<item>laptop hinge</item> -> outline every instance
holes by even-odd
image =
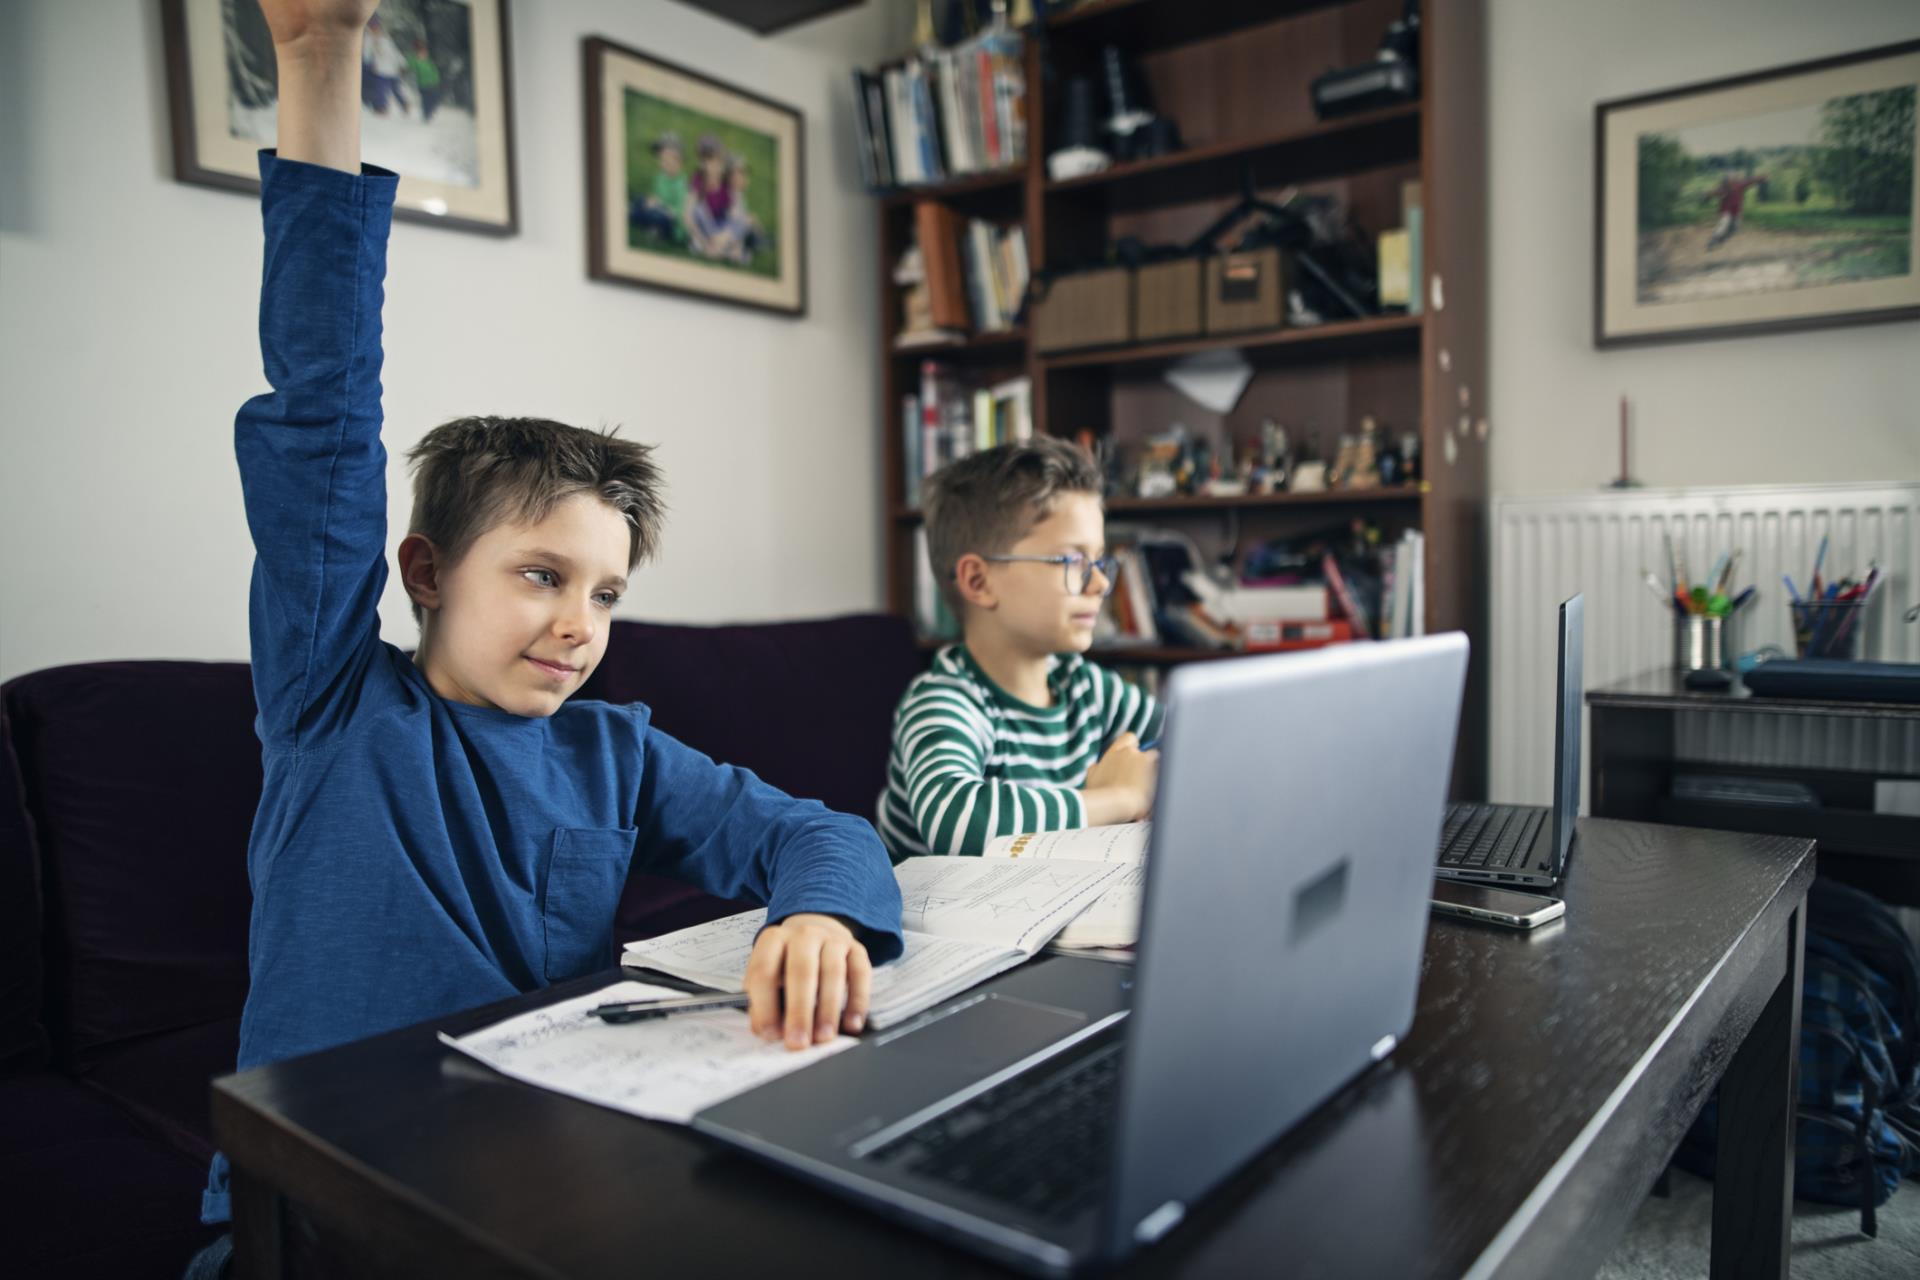
[[[1184,1217],[1185,1207],[1182,1202],[1170,1200],[1140,1220],[1134,1231],[1134,1238],[1138,1244],[1147,1245],[1156,1241],[1180,1221]]]

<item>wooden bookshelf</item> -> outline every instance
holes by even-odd
[[[1474,642],[1454,787],[1457,797],[1485,794],[1485,544],[1486,446],[1477,422],[1486,415],[1484,0],[1444,0],[1423,7],[1421,100],[1324,122],[1312,114],[1307,85],[1324,70],[1370,59],[1402,0],[1098,0],[1050,17],[1046,43],[1054,78],[1042,76],[1037,41],[1028,39],[1028,155],[1025,167],[882,195],[878,200],[882,332],[883,536],[889,608],[912,612],[914,539],[922,514],[905,502],[900,400],[917,389],[921,359],[951,363],[969,379],[1031,378],[1036,430],[1069,437],[1085,429],[1126,444],[1181,420],[1206,438],[1245,440],[1270,416],[1330,455],[1336,433],[1372,414],[1391,437],[1417,430],[1424,454],[1421,483],[1391,488],[1233,497],[1109,498],[1109,518],[1175,524],[1212,553],[1365,518],[1391,537],[1412,526],[1426,535],[1426,631],[1465,630]],[[1264,197],[1294,186],[1337,197],[1368,234],[1399,226],[1399,185],[1419,181],[1424,215],[1420,289],[1429,303],[1422,313],[1042,355],[1023,331],[978,335],[955,345],[896,352],[897,301],[890,270],[911,237],[913,203],[932,198],[999,225],[1023,224],[1035,273],[1095,259],[1122,236],[1153,243],[1186,243],[1231,203],[1248,177]],[[1136,57],[1157,109],[1180,123],[1184,150],[1059,183],[1045,175],[1050,106],[1040,88],[1095,69],[1100,48],[1111,43]],[[1188,355],[1237,349],[1256,370],[1237,408],[1212,416],[1164,385],[1164,368]],[[1168,646],[1113,646],[1090,655],[1112,665],[1166,667],[1233,654]]]

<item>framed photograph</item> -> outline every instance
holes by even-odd
[[[401,174],[395,213],[400,218],[490,234],[509,235],[518,231],[509,75],[507,0],[383,0],[367,31],[363,49],[362,130],[364,160]],[[178,181],[257,193],[257,150],[275,145],[277,121],[277,68],[271,37],[256,0],[162,0],[175,166]]]
[[[1920,198],[1920,170],[1916,170],[1916,96],[1920,94],[1920,40],[1598,105],[1596,112],[1595,344],[1600,347],[1920,318],[1920,242],[1913,213]]]
[[[602,39],[589,37],[583,44],[587,141],[589,277],[595,279],[659,289],[796,316],[805,312],[803,116],[798,110]]]

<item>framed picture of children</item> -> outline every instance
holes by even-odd
[[[1920,318],[1920,169],[1916,168],[1920,41],[1909,42],[1601,104],[1596,109],[1596,179],[1595,344],[1608,346]]]
[[[395,216],[460,229],[507,236],[518,231],[512,143],[507,0],[382,0],[362,39],[362,157],[400,175]],[[179,181],[257,193],[259,149],[276,144],[278,91],[275,50],[257,0],[162,0],[176,177]]]
[[[803,116],[798,110],[605,40],[589,37],[584,43],[587,135],[589,276],[595,279],[665,290],[798,316],[806,306],[803,207]]]

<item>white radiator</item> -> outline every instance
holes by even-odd
[[[1793,653],[1783,573],[1804,593],[1822,536],[1831,538],[1822,577],[1863,576],[1873,561],[1882,571],[1859,657],[1920,662],[1920,625],[1906,625],[1903,614],[1920,600],[1920,482],[1647,490],[1497,499],[1492,504],[1489,792],[1495,802],[1550,803],[1557,602],[1577,591],[1586,593],[1584,682],[1589,689],[1671,663],[1674,614],[1641,582],[1645,570],[1667,579],[1663,534],[1671,534],[1694,580],[1703,579],[1722,550],[1742,549],[1734,586],[1758,585],[1758,598],[1738,616],[1729,643],[1734,654],[1771,644]],[[1920,774],[1920,728],[1896,725],[1809,723],[1812,718],[1711,715],[1681,718],[1680,757],[1782,765],[1809,763]],[[1588,771],[1582,758],[1583,805]]]

